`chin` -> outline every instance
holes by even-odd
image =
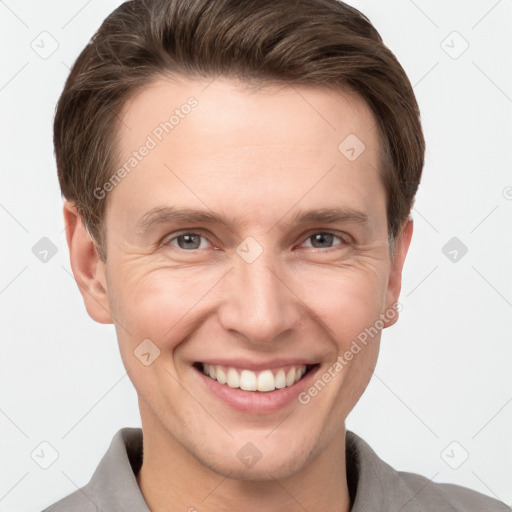
[[[192,448],[194,457],[203,465],[219,475],[235,480],[241,480],[259,482],[288,478],[305,468],[316,456],[316,450],[321,448],[310,438],[293,440],[288,437],[288,442],[282,438],[271,439],[273,434],[269,435],[269,431],[266,431],[259,436],[252,436],[253,441],[250,441],[251,436],[244,436],[243,440],[237,436],[222,443],[217,439],[204,440],[202,445],[195,444]],[[206,444],[208,441],[212,443],[208,449]]]
[[[292,476],[301,470],[305,463],[304,458],[296,455],[284,454],[282,456],[274,457],[270,460],[265,460],[264,456],[251,467],[247,467],[238,460],[228,459],[224,457],[216,460],[201,460],[201,463],[216,473],[224,477],[234,480],[239,480],[257,482],[265,482],[273,480],[281,480]]]

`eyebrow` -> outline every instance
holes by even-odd
[[[207,211],[191,209],[180,209],[170,206],[160,206],[152,209],[145,213],[136,223],[136,232],[139,234],[150,231],[159,225],[175,222],[181,222],[215,224],[223,224],[229,227],[237,224],[237,222],[216,213]],[[369,223],[368,215],[361,211],[350,208],[320,208],[322,209],[299,210],[292,216],[290,221],[286,221],[285,224],[290,225],[306,225],[316,223],[322,223],[349,222],[365,226]]]

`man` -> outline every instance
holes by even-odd
[[[54,139],[72,269],[89,315],[97,322],[115,324],[123,363],[138,394],[142,429],[121,428],[88,485],[45,510],[201,511],[398,511],[509,510],[504,504],[463,487],[433,483],[422,476],[397,472],[380,459],[362,439],[345,429],[344,422],[366,388],[377,361],[381,331],[398,320],[402,269],[414,228],[409,215],[423,167],[424,143],[417,104],[406,74],[367,19],[356,10],[336,0],[280,0],[249,2],[230,0],[137,0],[120,5],[106,20],[74,64],[56,111]]]

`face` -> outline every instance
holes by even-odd
[[[83,294],[90,315],[99,322],[115,322],[122,359],[138,393],[144,433],[177,446],[201,465],[223,475],[252,480],[287,477],[307,467],[324,452],[343,431],[343,422],[367,385],[377,359],[381,329],[395,322],[401,271],[413,227],[409,221],[398,240],[394,257],[389,256],[385,191],[380,173],[380,140],[375,119],[363,100],[353,93],[331,91],[325,88],[274,86],[253,91],[230,79],[218,78],[211,83],[160,80],[144,89],[125,106],[119,140],[119,168],[127,164],[118,181],[110,184],[105,220],[107,235],[107,264],[95,260],[95,272]]]

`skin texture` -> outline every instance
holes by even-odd
[[[65,201],[64,210],[72,268],[90,317],[101,323],[115,323],[122,360],[138,393],[144,440],[144,460],[137,479],[151,511],[177,510],[312,511],[347,511],[350,507],[345,468],[345,419],[367,386],[376,363],[380,340],[380,331],[307,406],[295,401],[271,414],[246,414],[234,409],[206,391],[192,362],[221,357],[265,361],[278,358],[303,357],[320,364],[319,376],[350,348],[352,341],[399,300],[402,268],[412,234],[412,219],[405,222],[396,243],[394,256],[389,255],[385,191],[379,175],[380,140],[374,117],[367,105],[356,94],[317,87],[268,86],[258,91],[250,90],[235,80],[221,77],[209,82],[160,79],[144,89],[125,105],[119,136],[120,167],[155,128],[193,95],[198,103],[109,194],[106,212],[107,264],[102,263],[72,203]],[[165,205],[214,212],[226,217],[230,223],[162,222],[148,233],[137,233],[136,222],[149,209]],[[367,215],[367,224],[347,220],[299,225],[292,222],[295,212],[332,207],[351,208]],[[348,134],[356,134],[367,148],[352,162],[337,149]],[[134,354],[135,348],[148,338],[161,350],[158,358],[147,367]],[[250,235],[264,251],[250,265],[235,251]],[[253,442],[263,457],[248,469],[236,455],[247,442]],[[201,234],[199,248],[190,249],[176,236],[184,232]],[[336,236],[315,247],[312,235],[325,231]],[[397,314],[384,327],[396,322]]]

